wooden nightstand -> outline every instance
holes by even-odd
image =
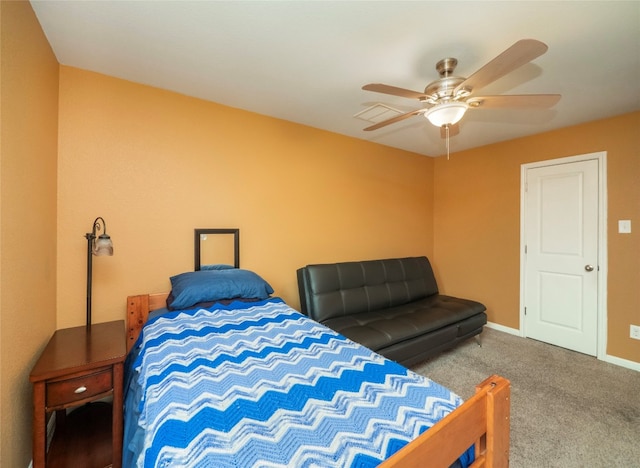
[[[126,353],[124,320],[95,324],[89,329],[84,326],[59,330],[55,332],[31,372],[30,379],[34,386],[33,399],[33,468],[60,466],[81,467],[106,466],[120,467],[122,458],[123,392],[123,365]],[[56,431],[48,452],[46,452],[46,415],[56,411]],[[112,407],[96,401],[110,396],[114,399]],[[85,405],[66,415],[67,408]]]

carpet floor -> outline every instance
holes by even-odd
[[[624,368],[572,351],[491,329],[486,328],[481,337],[482,346],[472,339],[423,363],[413,366],[413,370],[446,386],[465,399],[472,395],[476,385],[492,374],[497,374],[511,380],[511,427],[510,468],[640,467],[640,372]]]

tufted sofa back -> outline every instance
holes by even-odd
[[[321,322],[335,317],[379,310],[408,303],[438,293],[436,281],[429,261],[425,256],[390,259],[308,265],[297,270],[299,292],[302,312],[317,321]]]

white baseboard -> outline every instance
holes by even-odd
[[[487,322],[486,327],[510,334],[518,336],[522,336],[521,331],[518,329],[513,328],[491,322]]]
[[[57,413],[53,412],[50,417],[47,425],[47,429],[46,450],[48,451],[50,445],[55,431],[56,423],[56,414]]]
[[[640,363],[638,362],[628,360],[607,354],[600,360],[606,362],[633,370],[640,371]],[[509,327],[504,326],[496,323],[491,322],[487,322],[486,327],[517,336],[523,336],[520,330]]]
[[[640,372],[640,363],[638,362],[628,360],[614,356],[606,354],[602,360],[606,362]]]

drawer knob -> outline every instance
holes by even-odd
[[[88,389],[84,386],[80,386],[75,390],[74,391],[75,394],[79,394],[84,392]]]

